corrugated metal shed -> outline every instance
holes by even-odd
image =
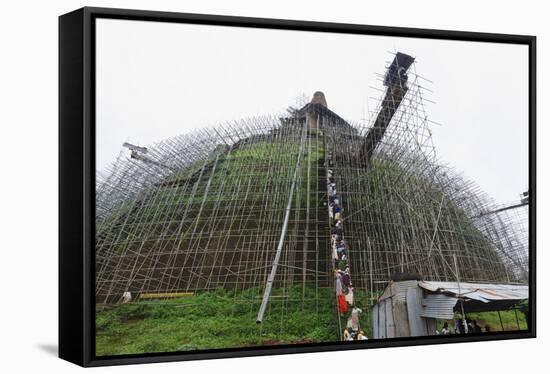
[[[516,307],[522,301],[529,298],[529,286],[523,285],[472,283],[463,283],[449,282],[407,280],[403,281],[391,281],[372,309],[373,338],[380,339],[402,336],[421,336],[435,334],[436,326],[436,320],[449,320],[454,318],[454,313],[458,307],[457,303],[462,300],[460,306],[467,313],[487,311],[505,310]]]

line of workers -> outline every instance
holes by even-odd
[[[334,165],[330,154],[328,160],[327,183],[329,216],[331,227],[331,240],[332,258],[335,281],[335,288],[339,312],[340,316],[346,317],[346,325],[341,339],[345,341],[362,340],[367,340],[367,336],[361,328],[360,317],[362,311],[355,303],[349,263],[349,251],[343,235],[343,212],[341,200],[338,194],[337,187],[332,168]]]

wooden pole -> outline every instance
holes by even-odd
[[[302,137],[299,154],[297,158],[293,180],[289,194],[288,202],[286,208],[285,216],[274,260],[273,261],[272,268],[265,287],[262,302],[259,309],[256,321],[257,323],[261,323],[268,303],[273,283],[276,275],[278,264],[280,259],[288,225],[292,203],[295,188],[300,166],[300,162],[302,157],[304,145],[304,135],[307,128],[307,120],[304,124],[304,128],[302,131]]]
[[[504,331],[503,323],[502,320],[500,311],[497,311],[499,318],[501,326],[501,330]]]
[[[516,321],[518,330],[520,330],[520,326],[517,312],[517,309],[514,309]]]
[[[461,293],[460,280],[459,272],[457,262],[456,254],[453,254],[453,257],[455,269],[455,275],[457,280],[459,295],[459,299],[461,308],[462,318],[462,322],[464,326],[464,329],[465,333],[468,333],[467,329],[467,325],[465,319],[465,315],[462,297]]]
[[[310,196],[311,163],[311,140],[309,134],[307,137],[308,146],[307,155],[307,177],[306,210],[306,224],[305,231],[304,235],[305,239],[303,246],[302,277],[302,309],[304,309],[305,298],[306,282],[307,258],[308,253],[309,235]]]

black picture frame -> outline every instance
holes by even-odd
[[[536,105],[536,37],[532,36],[438,30],[257,18],[120,9],[85,7],[59,17],[59,357],[81,366],[97,366],[282,354],[357,349],[527,338],[536,338]],[[530,193],[529,228],[530,326],[528,331],[505,332],[474,336],[461,336],[443,340],[435,336],[372,341],[367,344],[327,343],[181,352],[154,353],[141,355],[95,356],[94,277],[95,141],[95,20],[99,18],[151,21],[273,29],[314,31],[347,34],[357,34],[528,45],[529,51],[529,189]]]

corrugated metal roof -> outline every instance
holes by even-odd
[[[495,284],[475,283],[460,283],[460,288],[458,282],[447,282],[421,281],[417,284],[425,290],[436,293],[442,293],[459,297],[467,298],[485,303],[493,301],[516,300],[526,300],[529,296],[529,287],[525,285]]]

